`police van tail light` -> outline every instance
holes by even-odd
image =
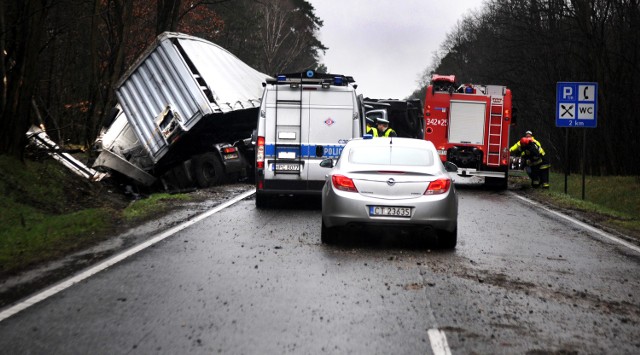
[[[257,139],[256,152],[256,167],[259,169],[264,169],[265,147],[265,141],[264,137],[258,137]]]
[[[446,193],[449,189],[451,185],[451,180],[447,178],[441,178],[443,179],[438,179],[434,181],[430,182],[428,187],[424,193],[424,195],[434,195]]]
[[[358,192],[358,191],[352,179],[343,175],[333,175],[332,177],[332,181],[333,185],[336,189],[348,192]]]

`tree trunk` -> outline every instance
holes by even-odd
[[[4,87],[3,97],[7,97],[2,103],[0,118],[0,152],[16,156],[22,158],[23,153],[26,142],[26,133],[31,123],[32,106],[31,101],[37,87],[38,75],[37,61],[46,27],[44,24],[50,4],[48,0],[16,0],[12,3],[2,3],[3,12],[10,8],[15,11],[15,16],[8,16],[10,23],[3,23],[4,27],[0,29],[3,34],[7,31],[15,31],[14,40],[5,43],[3,48],[4,62],[10,65],[4,69],[6,83]]]
[[[157,13],[156,30],[156,34],[160,34],[165,31],[175,31],[177,27],[178,23],[178,18],[180,14],[179,10],[181,5],[181,0],[157,0]]]

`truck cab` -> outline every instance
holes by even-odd
[[[283,195],[320,195],[325,179],[326,169],[320,168],[320,161],[328,158],[337,159],[346,143],[353,138],[362,136],[364,126],[362,100],[356,94],[353,77],[334,74],[320,74],[310,70],[304,73],[280,74],[265,83],[258,120],[256,144],[255,174],[256,186],[256,205],[263,208],[268,200]]]

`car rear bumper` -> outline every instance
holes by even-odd
[[[330,192],[323,196],[322,207],[322,214],[325,225],[330,228],[335,227],[351,227],[356,228],[382,226],[380,227],[430,229],[445,230],[451,232],[457,229],[458,204],[456,196],[451,192],[441,196],[425,196],[414,199],[393,200],[369,199],[357,193]],[[369,216],[369,209],[370,205],[402,207],[412,207],[412,217],[395,217]]]

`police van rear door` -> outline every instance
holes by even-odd
[[[347,86],[331,86],[327,88],[319,87],[315,90],[304,91],[307,105],[302,106],[308,109],[308,130],[303,126],[303,135],[307,134],[306,140],[308,149],[305,156],[308,160],[307,178],[310,182],[309,189],[317,188],[321,190],[327,170],[319,167],[320,161],[327,158],[337,159],[346,143],[354,137],[354,129],[359,129],[359,120],[357,120],[358,105],[353,89]],[[313,185],[319,182],[319,187]]]

